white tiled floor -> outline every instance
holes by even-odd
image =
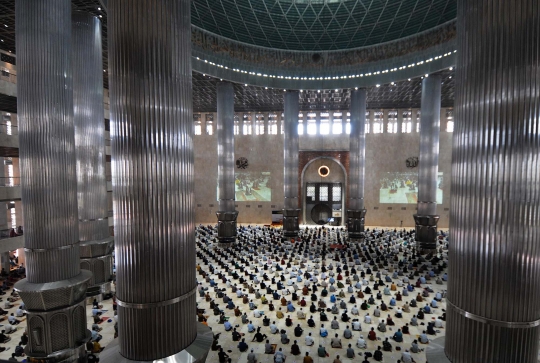
[[[302,362],[302,357],[308,350],[316,362],[332,362],[336,355],[340,355],[344,363],[353,361],[345,357],[346,344],[351,343],[354,347],[359,333],[354,331],[354,338],[348,341],[341,337],[344,349],[335,349],[330,347],[330,337],[337,333],[342,337],[342,331],[346,324],[340,321],[340,331],[330,330],[330,321],[326,325],[329,329],[329,337],[323,339],[319,337],[319,330],[318,315],[314,316],[317,325],[313,329],[308,327],[306,320],[296,320],[296,313],[291,314],[294,323],[292,328],[285,327],[285,319],[275,319],[275,312],[268,312],[268,305],[262,305],[259,300],[258,306],[277,323],[279,329],[286,329],[291,340],[291,344],[285,345],[280,344],[280,335],[271,335],[269,327],[263,327],[261,333],[269,335],[270,342],[282,347],[287,357],[287,363]],[[209,316],[208,323],[215,333],[222,332],[219,342],[226,350],[231,350],[229,354],[233,362],[245,362],[247,358],[247,353],[240,353],[236,347],[237,343],[232,341],[231,333],[224,332],[223,326],[218,323],[218,317],[213,315],[208,303],[198,297],[199,308],[205,308]],[[245,334],[246,341],[249,345],[258,355],[258,362],[273,362],[272,356],[263,354],[265,344],[252,342],[253,334],[247,332],[247,326],[242,324],[240,317],[236,318],[230,309],[227,313],[233,326],[239,325],[239,331]],[[419,327],[411,327],[411,334],[405,337],[405,341],[401,344],[390,341],[394,348],[393,352],[383,352],[384,362],[396,362],[402,354],[394,349],[398,345],[405,349],[409,348],[412,341],[420,331]],[[10,350],[0,353],[0,359],[8,359],[19,341],[22,333],[26,327],[26,321],[24,318],[16,332],[11,335],[12,340],[5,345]],[[105,321],[99,325],[104,328],[100,333],[103,337],[101,344],[103,348],[112,341],[114,334],[114,323]],[[393,318],[396,324],[394,327],[389,327],[386,333],[377,332],[380,338],[391,337],[398,328],[410,321],[412,314],[404,314],[403,319]],[[237,299],[235,294],[230,293],[230,288],[228,294],[242,311],[246,311],[249,317],[256,326],[262,326],[262,318],[256,319],[246,305],[242,304],[241,299]],[[316,347],[320,344],[325,345],[331,357],[328,358],[318,358],[316,352]],[[302,354],[298,356],[290,355],[290,349],[293,339],[297,339]],[[307,350],[304,344],[304,338],[311,331],[316,344]],[[104,316],[113,318],[112,300],[108,299],[102,303],[107,311]],[[301,338],[294,338],[293,328],[299,322],[305,331]],[[435,314],[426,315],[425,323],[438,314],[446,307],[443,300]],[[372,342],[368,340],[368,351],[373,352],[378,344],[382,346],[382,341]],[[413,354],[414,359],[420,363],[425,363],[425,353]],[[429,283],[435,291],[446,290],[446,284],[437,286],[433,280]],[[217,362],[217,352],[210,351],[207,362]],[[91,305],[87,307],[88,327],[92,326]],[[362,334],[367,341],[368,327],[362,322]],[[416,294],[412,292],[408,297],[404,297],[402,304],[412,299]],[[329,295],[325,300],[328,306],[331,307]],[[14,307],[7,311],[15,313],[17,302]],[[197,279],[207,285],[199,274]],[[329,320],[333,319],[332,313],[328,313]],[[202,268],[207,270],[208,266],[201,264]],[[354,348],[357,353],[362,353],[360,349]],[[275,302],[276,310],[279,306],[279,302]],[[363,322],[364,311],[360,311]],[[357,299],[357,305],[360,306],[360,299]],[[309,306],[306,310],[309,319]],[[346,293],[347,303],[350,295]],[[445,333],[443,329],[437,336]],[[389,297],[383,297],[388,303]],[[249,297],[255,300],[254,294]],[[225,307],[221,301],[220,307]],[[9,295],[10,289],[4,297]],[[369,311],[371,316],[373,307]],[[429,349],[429,345],[422,346]],[[25,358],[18,358],[19,362]],[[393,316],[393,311],[388,312]],[[354,361],[359,361],[358,356]],[[373,287],[372,281],[369,286]],[[386,316],[384,311],[382,316]]]
[[[353,339],[347,340],[342,337],[346,323],[340,322],[340,329],[335,331],[330,328],[330,322],[324,325],[329,329],[329,336],[323,339],[319,335],[320,322],[319,324],[318,314],[314,314],[316,328],[309,328],[306,320],[298,320],[295,313],[290,314],[293,321],[293,327],[285,327],[285,319],[276,319],[276,313],[268,311],[268,305],[257,303],[259,309],[269,316],[271,321],[276,320],[279,329],[285,329],[292,343],[286,345],[280,344],[280,335],[271,335],[269,327],[263,327],[262,318],[254,318],[252,311],[228,289],[227,295],[232,298],[236,306],[239,306],[242,312],[246,311],[256,327],[261,326],[261,332],[268,335],[272,344],[277,344],[278,348],[282,347],[287,357],[287,363],[301,362],[306,351],[309,351],[315,362],[332,362],[338,354],[344,363],[353,361],[346,358],[346,348],[349,343],[355,348],[355,352],[363,354],[363,351],[355,347],[356,340],[361,333],[367,341],[367,334],[371,327],[376,327],[376,322],[369,327],[362,321],[366,311],[360,310],[363,332],[354,332]],[[442,314],[442,309],[446,309],[446,304],[443,299],[434,313],[426,316],[423,321],[426,326],[410,327],[411,335],[405,335],[404,343],[396,343],[391,338],[397,329],[409,322],[412,316],[418,309],[411,308],[411,313],[405,313],[402,319],[394,317],[395,309],[388,312],[382,312],[381,316],[385,317],[390,313],[396,325],[388,328],[386,333],[377,332],[377,336],[381,338],[381,341],[373,342],[368,340],[368,347],[367,351],[374,352],[378,345],[382,346],[382,340],[388,337],[394,348],[392,352],[383,352],[384,362],[395,362],[401,358],[401,352],[395,350],[395,346],[400,346],[402,350],[407,349],[411,346],[411,342],[426,328],[427,322]],[[233,362],[245,362],[247,358],[247,353],[240,353],[237,347],[238,343],[232,341],[231,332],[225,332],[223,326],[218,323],[218,317],[213,315],[204,299],[198,298],[199,308],[205,308],[209,316],[208,323],[215,333],[222,333],[219,340],[220,345],[227,351]],[[232,310],[227,310],[226,314],[233,326],[239,325],[238,331],[245,333],[246,343],[257,353],[259,361],[266,362],[273,362],[272,356],[264,354],[264,343],[251,342],[254,334],[247,332],[247,325],[242,324],[240,317],[235,317]],[[342,340],[343,349],[335,349],[330,347],[330,339],[337,332]],[[302,353],[296,357],[290,354],[293,339],[297,339]],[[331,357],[319,358],[316,353],[316,348],[320,344],[324,345]],[[299,322],[305,333],[299,338],[294,338],[293,329]],[[304,343],[305,336],[310,332],[315,341],[314,346],[307,348]],[[442,285],[436,285],[434,279],[427,283],[436,291],[446,290],[446,282]],[[412,355],[416,362],[422,363],[426,362],[425,352]],[[414,298],[421,289],[414,289],[417,291],[404,298],[402,302],[398,302],[398,306],[402,306],[406,302]],[[217,362],[217,352],[210,352],[208,362]],[[331,308],[330,295],[324,298],[327,306]],[[429,336],[433,339],[444,334],[444,329],[436,336]],[[383,295],[384,301],[388,304],[390,297]],[[309,319],[309,301],[305,310]],[[335,267],[336,262],[327,258],[327,264],[332,262]],[[350,294],[346,293],[345,301],[348,303]],[[333,320],[333,314],[327,313],[329,320]],[[225,304],[220,300],[219,306],[223,309]],[[202,268],[208,271],[208,266],[201,264]],[[281,305],[277,300],[274,304],[277,308]],[[429,349],[429,345],[421,345],[421,348]],[[198,280],[206,284],[199,274]],[[219,281],[215,275],[211,275],[215,281]],[[374,306],[368,310],[371,316]],[[248,296],[255,301],[254,294]],[[295,307],[299,309],[299,303],[295,302]],[[226,286],[220,282],[219,287]],[[212,288],[211,297],[215,295]],[[373,289],[373,281],[369,286]],[[361,300],[357,298],[357,306]],[[432,292],[430,300],[435,295]],[[354,361],[359,361],[358,355]],[[347,304],[350,312],[351,305]],[[423,306],[424,302],[418,305]],[[289,300],[292,295],[288,295]],[[340,314],[344,311],[340,309]],[[379,320],[374,318],[374,322]],[[372,357],[369,361],[374,361]]]

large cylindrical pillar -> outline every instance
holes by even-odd
[[[298,236],[299,228],[299,218],[300,210],[298,207],[299,203],[298,188],[298,158],[299,150],[298,127],[299,103],[299,91],[286,91],[284,98],[284,171],[284,198],[283,221],[283,235],[286,237],[294,237]]]
[[[103,294],[108,294],[111,290],[114,242],[109,233],[105,168],[105,149],[103,95],[101,23],[97,17],[88,13],[76,11],[72,16],[73,22],[72,34],[73,42],[73,93],[76,161],[77,169],[77,190],[81,268],[91,271],[94,275],[87,290],[87,295],[101,301]]]
[[[17,85],[18,89],[17,100],[18,111],[22,200],[24,200],[24,225],[26,268],[26,278],[15,285],[26,305],[28,312],[28,331],[29,343],[26,348],[29,356],[38,359],[50,358],[56,361],[76,361],[85,355],[85,343],[90,337],[86,324],[85,292],[92,273],[80,269],[77,206],[76,160],[74,142],[72,77],[72,29],[70,0],[16,1]]]
[[[217,144],[218,166],[218,194],[219,210],[216,214],[218,219],[218,239],[220,247],[229,247],[236,239],[236,224],[238,213],[235,209],[235,162],[234,157],[235,153],[234,140],[234,89],[232,84],[228,82],[220,82],[217,86]]]
[[[351,90],[350,121],[350,148],[349,152],[350,158],[349,197],[349,208],[347,211],[347,225],[349,238],[354,239],[358,239],[362,237],[364,231],[366,210],[364,206],[365,161],[365,135],[366,113],[366,89]]]
[[[418,173],[418,193],[417,214],[414,214],[416,234],[415,232],[417,246],[422,251],[429,251],[436,248],[437,238],[437,225],[439,218],[437,211],[438,168],[439,146],[440,122],[441,94],[441,77],[436,75],[424,78],[422,84],[421,108],[420,131],[420,147]]]
[[[108,0],[108,36],[111,121],[112,173],[115,227],[116,289],[118,308],[118,345],[111,344],[100,358],[105,362],[162,360],[166,358],[176,361],[200,361],[205,359],[212,340],[199,341],[196,313],[196,287],[194,219],[194,180],[190,8],[190,0],[135,0],[127,2],[122,0]],[[198,349],[188,349],[194,343]]]
[[[540,313],[538,302],[540,290],[540,130],[540,21],[540,3],[534,0],[495,1],[479,0],[459,0],[458,4],[455,124],[453,139],[450,229],[451,240],[447,305],[446,354],[452,362],[461,363],[485,362],[538,362]]]

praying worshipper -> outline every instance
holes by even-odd
[[[340,357],[341,356],[337,355],[333,362],[334,363],[342,363],[342,360],[341,362]]]
[[[376,333],[374,330],[374,328],[372,327],[368,334],[368,339],[373,341],[377,340]]]
[[[336,335],[335,333],[335,337],[331,339],[331,346],[334,348],[342,348],[341,338],[340,340],[337,333]]]
[[[287,344],[291,341],[290,340],[287,335],[285,330],[281,330],[281,337],[280,339],[282,344]]]
[[[260,332],[260,328],[258,328],[256,333],[252,341],[256,341],[260,343],[267,339],[267,335]]]
[[[12,312],[8,318],[9,323],[13,325],[16,325],[20,323],[20,320],[17,320],[14,315]]]
[[[383,359],[383,354],[380,346],[378,346],[376,351],[374,352],[373,357],[376,361],[382,361]]]
[[[219,363],[229,363],[231,362],[231,358],[223,351],[223,348],[220,348],[218,355],[219,361]]]
[[[429,343],[429,339],[428,338],[425,329],[422,333],[421,335],[420,333],[419,339],[420,343],[424,344],[428,344]]]
[[[284,363],[286,359],[286,357],[282,351],[282,348],[279,348],[279,351],[274,354],[274,363]]]
[[[274,353],[274,349],[272,345],[273,344],[270,344],[269,340],[266,340],[265,347],[265,354],[272,354]]]
[[[386,325],[383,319],[381,319],[377,327],[377,330],[381,332],[386,332],[387,328],[386,330]]]
[[[16,331],[17,329],[18,328],[14,325],[10,323],[7,324],[3,326],[3,330],[4,330],[6,334],[10,334]]]
[[[362,335],[361,334],[357,341],[356,346],[361,349],[366,349],[367,347],[367,343],[364,339]]]
[[[239,352],[244,352],[248,350],[248,346],[247,343],[246,343],[244,338],[242,338],[242,341],[238,344],[237,348],[241,351]]]
[[[251,350],[247,357],[247,363],[257,363],[257,358],[252,348]]]
[[[312,346],[314,344],[314,340],[312,336],[310,335],[313,333],[310,333],[306,336],[305,341],[305,345],[308,346]]]
[[[296,328],[295,326],[294,333],[295,337],[299,337],[303,334],[303,330],[300,326],[300,324],[298,324]]]
[[[331,323],[331,328],[334,329],[339,329],[339,322],[338,322],[336,317],[334,317],[334,319]]]
[[[290,315],[288,315],[286,319],[286,326],[289,327],[293,325],[293,321],[292,320],[290,317]]]
[[[321,345],[320,344],[317,350],[318,356],[321,357],[326,357],[328,355],[325,349],[326,348]]]
[[[15,313],[17,317],[23,317],[27,314],[26,313],[22,308],[23,307],[19,306],[16,311],[16,313]]]
[[[313,318],[313,316],[311,316],[309,320],[308,318],[307,324],[308,322],[308,327],[313,328],[315,327],[315,322]]]
[[[253,323],[251,322],[253,321],[249,321],[248,328],[248,332],[251,333],[255,331],[255,327]]]
[[[401,359],[402,363],[411,363],[415,362],[412,357],[408,350],[405,350],[402,354]]]
[[[344,338],[349,339],[351,339],[353,335],[351,329],[350,331],[349,326],[347,326],[346,329],[345,329],[343,334]]]
[[[291,347],[291,354],[294,355],[299,355],[301,352],[296,340],[295,340],[292,346]]]
[[[303,363],[314,363],[313,359],[309,354],[309,352],[306,352],[304,357],[303,359]]]
[[[388,340],[388,338],[386,338],[383,342],[383,351],[392,351],[392,346]]]
[[[361,328],[361,324],[359,320],[356,320],[352,322],[352,327],[353,331],[359,331],[363,330]]]
[[[410,349],[412,353],[419,353],[421,351],[418,344],[418,341],[415,339],[412,343]]]
[[[320,336],[322,337],[326,337],[328,336],[328,332],[326,328],[325,329],[324,324],[322,324],[320,330]]]
[[[229,331],[233,328],[230,322],[228,320],[224,322],[224,327],[225,331]]]

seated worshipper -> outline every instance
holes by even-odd
[[[295,340],[291,348],[291,354],[294,355],[299,355],[301,352],[296,340]]]
[[[429,314],[431,313],[431,308],[430,306],[426,304],[424,308],[423,307],[424,313]]]
[[[379,345],[377,349],[374,353],[373,356],[373,358],[377,361],[382,361],[383,359],[383,354]]]
[[[411,348],[412,349],[410,349],[412,353],[419,353],[421,351],[419,347],[417,339],[416,341],[415,339],[412,343]]]
[[[238,341],[242,338],[241,337],[243,334],[237,331],[236,328],[234,328],[232,334],[232,340],[234,341]]]
[[[340,338],[339,340],[338,334],[335,334],[335,337],[331,339],[331,346],[334,348],[342,348],[342,344]]]
[[[234,309],[235,307],[235,305],[233,301],[231,300],[230,299],[227,303],[227,309]]]
[[[256,341],[260,343],[267,339],[267,335],[261,333],[259,328],[252,341]]]
[[[249,309],[251,310],[255,310],[257,307],[257,305],[253,303],[253,300],[250,300],[249,305]]]
[[[381,332],[386,332],[387,328],[386,330],[386,325],[383,319],[381,319],[377,327],[377,330]]]
[[[314,344],[314,340],[312,336],[311,337],[311,333],[309,333],[307,337],[306,335],[305,342],[306,346],[312,346]]]
[[[413,326],[418,326],[418,320],[416,315],[413,315],[413,317],[411,319],[410,325]]]
[[[369,317],[369,313],[366,313],[364,320],[365,323],[367,324],[371,324],[372,321],[370,315]]]
[[[408,323],[406,323],[405,326],[404,325],[401,329],[403,334],[410,334],[409,329]]]
[[[399,330],[394,334],[393,338],[395,341],[400,343],[403,342],[403,332],[402,334],[401,329],[397,329]]]
[[[415,362],[412,357],[408,350],[404,350],[406,351],[402,352],[401,361],[404,363],[411,363]]]
[[[348,315],[346,310],[342,313],[341,318],[341,320],[344,322],[348,322],[350,319]]]
[[[286,359],[286,358],[283,352],[282,353],[282,348],[279,348],[279,351],[274,354],[274,363],[284,363]]]
[[[301,320],[306,319],[306,316],[301,307],[300,309],[297,313],[297,318]]]
[[[359,311],[356,305],[354,305],[354,306],[351,310],[351,314],[354,315],[359,315]]]
[[[290,319],[290,315],[288,315],[286,319],[286,326],[288,327],[292,326],[293,322],[291,318]]]
[[[344,331],[343,336],[346,339],[351,339],[352,337],[352,332],[349,328],[349,327],[348,325]]]
[[[227,354],[223,351],[223,348],[220,348],[218,355],[219,363],[226,363],[231,362],[231,360]]]
[[[326,315],[324,311],[321,311],[320,314],[320,319],[321,323],[323,321],[328,321],[327,315]]]
[[[338,322],[336,317],[334,317],[334,319],[331,323],[331,328],[334,329],[339,329],[339,322]]]
[[[281,330],[281,335],[280,339],[282,344],[287,344],[291,341],[290,340],[287,335],[285,330]]]
[[[362,330],[360,321],[358,320],[354,320],[352,323],[352,327],[353,331],[360,331]]]
[[[243,324],[247,324],[249,321],[246,313],[244,312],[241,318],[241,320]]]
[[[321,299],[318,303],[318,307],[321,309],[325,309],[327,307],[326,303],[322,300]]]
[[[300,324],[298,324],[296,328],[295,326],[294,333],[295,337],[299,337],[303,334],[303,330],[300,326]]]
[[[367,343],[364,339],[362,335],[358,338],[356,345],[358,348],[362,349],[366,349],[367,347]]]
[[[374,330],[373,326],[368,334],[368,339],[373,341],[377,340],[376,333]]]
[[[295,310],[294,306],[292,305],[292,301],[289,301],[287,305],[287,311],[290,312],[294,312]]]
[[[2,330],[2,332],[0,334],[0,343],[6,343],[10,341],[11,339],[10,337],[6,336],[5,331],[6,330]]]
[[[21,307],[22,306],[19,306],[16,311],[16,313],[15,313],[17,317],[23,317],[27,314],[26,313]]]
[[[425,344],[429,344],[429,340],[426,334],[426,333],[425,329],[421,335],[420,333],[419,339],[420,343]]]
[[[393,326],[396,324],[393,321],[393,320],[389,314],[386,320],[386,324],[389,326]]]
[[[224,323],[224,327],[225,331],[229,331],[233,328],[230,322],[229,321],[225,321]]]
[[[8,318],[9,323],[13,325],[16,325],[20,323],[20,320],[17,320],[14,315],[12,312]]]
[[[388,338],[386,338],[383,342],[383,351],[392,351],[392,346],[388,340]]]
[[[276,334],[278,331],[278,329],[275,321],[273,322],[271,322],[273,323],[269,325],[271,326],[269,326],[272,334]]]
[[[308,321],[307,322],[309,327],[311,328],[315,327],[315,323],[312,315],[309,320],[308,318]]]
[[[436,335],[436,332],[434,328],[434,322],[429,322],[427,326],[427,334],[432,335]]]
[[[324,324],[321,324],[320,332],[320,336],[322,337],[326,337],[328,336],[328,332],[326,328],[325,329]]]
[[[260,318],[262,315],[263,311],[257,310],[255,310],[254,313],[254,317],[256,318]]]
[[[331,309],[332,314],[336,314],[335,315],[339,314],[339,311],[338,307],[334,304]]]
[[[319,357],[327,357],[328,355],[328,354],[325,349],[326,348],[321,345],[319,345],[319,347],[317,351]]]
[[[274,349],[272,345],[273,344],[270,344],[269,340],[266,340],[265,347],[265,354],[272,354],[274,353]]]
[[[281,312],[281,308],[278,308],[280,309],[276,312],[276,316],[279,320],[280,319],[284,318],[284,315],[282,311]]]
[[[3,326],[3,331],[4,329],[6,334],[11,334],[17,330],[17,328],[16,326],[11,324],[12,323],[9,323]]]
[[[263,326],[269,326],[270,324],[270,320],[266,315],[263,319]]]
[[[237,348],[241,351],[239,352],[244,352],[248,350],[248,346],[247,343],[246,343],[244,338],[242,338],[242,341],[238,344]]]
[[[253,349],[250,350],[252,351],[248,354],[247,359],[247,363],[257,363],[257,359],[255,354],[254,353]]]

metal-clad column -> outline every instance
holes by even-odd
[[[109,0],[108,4],[112,167],[117,277],[116,292],[118,308],[119,339],[109,345],[99,358],[105,362],[148,361],[156,360],[175,361],[204,361],[212,341],[210,329],[196,322],[196,286],[194,220],[194,191],[190,0],[125,1],[121,0]]]
[[[445,352],[452,362],[538,362],[540,311],[538,307],[540,292],[540,59],[540,3],[536,0],[492,1],[482,0],[459,0],[458,4],[455,127],[453,138],[450,236],[451,234],[446,339]]]
[[[299,150],[298,127],[299,103],[299,91],[286,91],[284,98],[284,136],[284,184],[283,235],[286,237],[294,237],[298,236],[299,228],[299,222],[298,218],[300,213],[298,195],[298,162]]]
[[[82,269],[90,270],[93,275],[86,295],[101,302],[103,294],[111,292],[114,239],[109,235],[105,165],[105,150],[103,94],[101,23],[97,17],[88,13],[76,11],[72,16],[73,24],[72,32],[73,42],[73,90],[75,141],[75,148],[77,159],[77,179],[80,251],[80,265]]]
[[[417,245],[421,251],[428,251],[436,248],[437,240],[437,224],[439,220],[437,213],[436,197],[437,197],[440,121],[441,97],[441,76],[430,76],[423,79],[422,88],[420,127],[420,147],[418,173],[418,195],[417,214],[413,215],[415,222],[415,236]]]
[[[86,325],[85,292],[92,273],[79,268],[79,243],[77,205],[76,160],[74,144],[73,106],[71,53],[72,42],[71,0],[21,0],[16,2],[16,29],[18,84],[17,106],[18,110],[22,199],[25,203],[24,214],[24,224],[26,271],[27,278],[14,285],[27,306],[29,343],[26,348],[28,356],[38,359],[53,359],[57,361],[76,361],[85,357],[85,342],[91,337]]]
[[[366,89],[351,90],[350,121],[350,166],[349,189],[349,208],[347,211],[347,225],[349,238],[354,239],[358,239],[362,237],[364,231],[366,210],[364,206],[365,159],[365,136],[366,114]]]
[[[228,247],[236,241],[238,211],[235,210],[235,173],[234,121],[234,92],[233,85],[228,82],[221,82],[217,84],[217,144],[218,166],[218,194],[219,210],[216,214],[218,219],[218,238],[220,247]]]

